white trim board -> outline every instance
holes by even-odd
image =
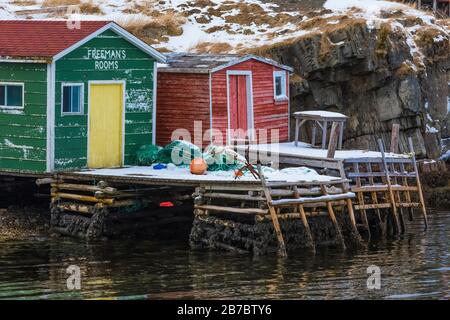
[[[133,35],[115,23],[111,22],[100,28],[88,36],[62,51],[53,57],[53,61],[55,62],[62,58],[71,52],[77,49],[89,41],[93,39],[102,33],[108,30],[111,30],[122,37],[129,42],[141,50],[154,58],[159,62],[166,63],[166,57],[161,53]]]
[[[46,135],[47,133],[46,146],[46,171],[50,172],[54,171],[55,157],[55,62],[47,65],[47,126]]]
[[[69,116],[74,115],[84,115],[85,97],[85,83],[83,82],[61,82],[61,99],[60,104],[61,108],[60,113],[61,111],[61,117]],[[80,111],[78,112],[64,112],[63,109],[63,104],[64,98],[63,100],[64,91],[64,87],[67,86],[79,86],[81,87],[80,98],[80,104],[81,102]]]
[[[253,140],[255,139],[254,134],[254,121],[253,98],[253,87],[252,72],[245,70],[227,70],[226,74],[227,94],[227,122],[228,126],[227,139],[227,143],[231,143],[230,128],[230,113],[231,115],[230,108],[230,94],[229,75],[241,75],[246,76],[246,83],[247,105],[247,129],[250,134],[250,139]]]
[[[11,86],[21,86],[22,88],[22,105],[20,106],[14,106],[0,105],[0,109],[9,110],[13,110],[24,111],[25,105],[25,82],[21,81],[16,82],[12,81],[6,81],[8,82],[0,81],[0,85]],[[5,87],[5,99],[7,102],[7,91]]]
[[[210,127],[209,125],[210,133],[210,144],[212,143],[213,137],[213,111],[212,92],[212,75],[213,74],[209,73],[209,113],[209,117]]]
[[[152,144],[156,146],[156,133],[157,127],[156,123],[157,119],[157,62],[155,61],[153,65],[153,95],[152,100],[153,100],[152,121]]]
[[[273,96],[275,101],[284,101],[288,99],[288,83],[286,82],[288,78],[289,74],[285,71],[281,71],[277,70],[278,71],[273,71]],[[276,77],[281,77],[282,81],[284,80],[284,82],[282,82],[282,94],[278,96],[276,94]]]
[[[0,63],[41,63],[48,64],[49,62],[48,60],[40,59],[32,60],[34,59],[16,59],[0,58]]]
[[[88,102],[87,125],[87,139],[86,162],[86,167],[88,167],[89,160],[90,138],[90,114],[91,108],[90,104],[91,102],[90,98],[91,92],[91,84],[121,84],[123,93],[122,94],[122,144],[121,148],[122,156],[122,162],[121,166],[124,166],[125,162],[125,125],[126,103],[126,80],[92,80],[88,82]]]
[[[249,60],[253,59],[266,64],[272,65],[281,69],[288,70],[286,71],[293,72],[293,68],[285,65],[283,65],[273,60],[261,57],[254,55],[246,55],[242,57],[237,57],[237,58],[227,63],[211,69],[210,72],[213,73],[229,67]]]

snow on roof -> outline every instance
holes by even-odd
[[[166,72],[184,72],[205,73],[214,72],[226,67],[243,62],[250,59],[254,59],[264,63],[270,64],[289,71],[293,70],[292,68],[281,64],[273,60],[253,55],[223,54],[203,54],[181,53],[171,53],[166,55],[167,57],[167,65],[159,68],[159,71]]]

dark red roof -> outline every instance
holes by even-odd
[[[78,42],[109,23],[109,21],[80,21],[80,29],[69,29],[67,26],[67,21],[19,20],[0,20],[0,57],[23,58],[50,58]]]

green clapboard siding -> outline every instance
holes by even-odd
[[[26,171],[41,172],[46,171],[46,121],[47,89],[47,64],[20,63],[0,63],[0,83],[5,82],[15,82],[24,83],[24,110],[9,110],[0,108],[0,170]]]
[[[125,164],[133,164],[136,151],[141,145],[151,143],[152,139],[153,74],[153,67],[154,59],[117,35],[112,31],[108,30],[58,61],[56,63],[55,114],[55,170],[64,170],[87,167],[88,130],[87,126],[89,109],[88,104],[88,81],[113,80],[126,80],[125,120]],[[84,115],[61,115],[61,90],[63,82],[74,83],[84,83]],[[94,49],[101,50],[119,50],[125,52],[127,58],[115,57],[108,60],[112,64],[112,68],[108,70],[101,69],[100,63],[105,63],[105,59],[93,59],[92,53]]]

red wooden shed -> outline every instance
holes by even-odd
[[[293,69],[269,59],[251,55],[235,55],[183,54],[178,53],[167,55],[167,64],[158,66],[156,120],[156,141],[158,145],[163,145],[180,136],[172,134],[178,129],[182,133],[189,133],[191,142],[205,148],[212,140],[216,144],[226,144],[236,140],[249,140],[253,142],[265,143],[273,135],[278,134],[280,142],[287,141],[289,136],[289,76]]]

